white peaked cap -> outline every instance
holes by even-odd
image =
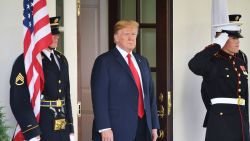
[[[233,36],[239,38],[243,38],[243,36],[239,33],[241,33],[241,29],[240,25],[242,25],[242,23],[238,22],[241,17],[242,16],[238,14],[230,15],[231,20],[229,18],[227,4],[227,0],[212,0],[212,21],[211,32],[212,42],[214,39],[217,31],[218,32],[226,32],[229,36]]]
[[[222,32],[223,30],[232,31],[241,31],[240,25],[242,24],[239,23],[227,23],[227,24],[213,25],[212,24],[212,28],[216,29],[215,30],[215,32]]]

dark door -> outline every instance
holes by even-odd
[[[173,28],[173,1],[171,0],[109,0],[109,45],[110,49],[114,47],[113,40],[113,26],[117,21],[121,19],[125,19],[136,20],[140,25],[139,34],[137,39],[137,43],[136,52],[144,56],[148,59],[150,66],[155,85],[155,92],[157,97],[158,107],[158,112],[161,128],[158,133],[159,137],[159,141],[173,141],[173,117],[172,113],[173,105],[172,101],[173,97],[172,90],[173,92],[173,58],[172,54],[173,46],[173,36],[172,32]]]

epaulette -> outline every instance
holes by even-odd
[[[60,55],[63,55],[63,53],[59,52],[61,51],[55,50],[53,51]]]
[[[55,50],[54,49],[55,56],[56,54],[58,58],[62,58],[62,59],[65,63],[66,64],[68,65],[68,62],[66,58],[63,54],[64,53],[59,52],[61,51]]]
[[[56,54],[58,58],[65,58],[63,54],[64,53],[59,52],[61,51],[55,50],[54,49],[55,56]]]

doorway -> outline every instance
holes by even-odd
[[[93,114],[91,99],[90,82],[91,71],[95,58],[102,53],[105,52],[114,47],[113,42],[113,26],[119,19],[130,19],[135,20],[140,24],[140,28],[137,43],[136,52],[147,58],[150,64],[151,70],[155,85],[155,93],[157,97],[158,107],[158,112],[161,128],[158,133],[159,137],[159,141],[173,141],[173,117],[172,113],[173,105],[172,101],[173,97],[173,63],[172,65],[173,51],[173,1],[171,0],[93,0],[78,0],[80,4],[80,13],[77,24],[78,28],[78,102],[79,109],[78,126],[78,137],[79,141],[91,141],[91,137]]]
[[[160,123],[161,128],[158,133],[159,136],[158,141],[173,141],[173,117],[172,113],[173,105],[172,101],[173,99],[173,60],[172,61],[173,55],[173,0],[109,0],[109,49],[115,47],[113,41],[113,26],[118,20],[125,19],[130,20],[134,20],[138,22],[140,26],[137,42],[136,52],[148,59],[151,69],[151,74],[152,74],[155,86],[155,93],[157,98],[158,106],[158,112]]]

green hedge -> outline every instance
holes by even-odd
[[[3,112],[3,107],[0,107],[0,140],[3,141],[9,141],[10,139],[7,133],[7,129],[9,128],[5,125],[5,119],[4,121],[5,115]]]

